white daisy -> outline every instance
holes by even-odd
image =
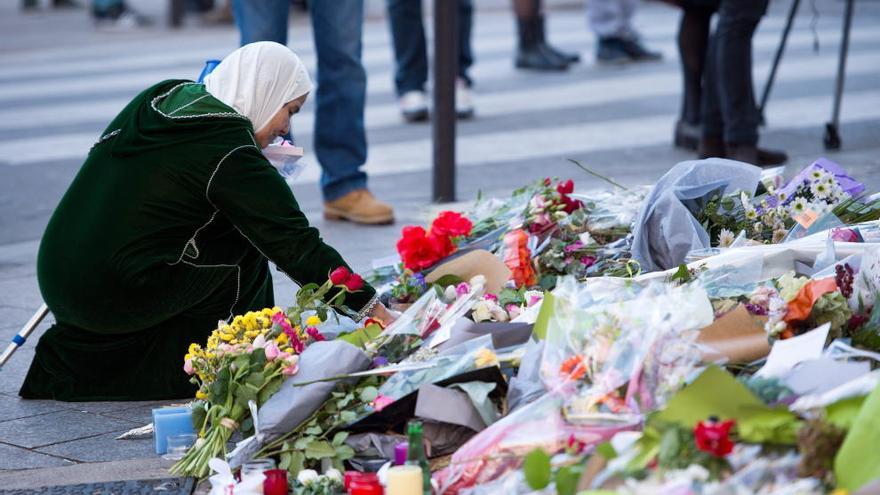
[[[788,232],[783,228],[781,229],[777,229],[773,231],[771,242],[774,244],[778,244],[782,242],[785,238]]]
[[[761,222],[757,222],[753,225],[753,229],[756,234],[760,234],[763,230],[764,224]]]
[[[754,220],[758,218],[758,214],[756,210],[754,208],[748,207],[745,210],[745,218],[749,220]]]
[[[813,180],[821,180],[825,174],[823,170],[820,168],[815,168],[810,174],[810,179]]]
[[[823,182],[815,182],[811,187],[811,191],[815,198],[816,197],[822,199],[828,198],[831,192],[831,188],[827,183]]]
[[[719,247],[728,247],[735,241],[735,236],[732,231],[726,229],[722,229],[718,237],[718,243]]]
[[[748,194],[744,191],[741,191],[740,198],[741,203],[744,209],[748,210],[748,209],[752,208],[749,198]]]
[[[783,203],[788,199],[788,195],[785,191],[781,191],[777,194],[777,198],[779,202],[779,203]]]
[[[792,216],[798,215],[806,211],[808,206],[808,202],[804,198],[800,197],[794,200],[791,205],[790,208]]]

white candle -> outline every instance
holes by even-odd
[[[395,466],[389,469],[387,473],[387,478],[386,495],[423,495],[423,474],[420,467],[413,465],[404,465],[400,466]]]

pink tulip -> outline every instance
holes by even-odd
[[[191,359],[187,359],[184,364],[183,370],[188,374],[186,375],[190,375],[194,374],[194,370],[193,365]]]

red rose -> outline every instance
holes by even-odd
[[[706,422],[701,421],[697,423],[693,431],[697,448],[702,451],[709,453],[717,457],[724,457],[732,452],[734,444],[730,437],[730,431],[736,422],[729,420],[721,422],[711,420]]]
[[[431,245],[437,260],[444,258],[455,251],[455,246],[452,242],[450,237],[435,235],[432,233],[427,236],[429,244]]]
[[[437,254],[435,245],[422,227],[414,226],[407,226],[402,229],[402,237],[397,243],[397,249],[405,267],[414,271],[420,271],[433,265],[442,256]]]
[[[564,182],[560,182],[557,186],[557,192],[563,195],[571,194],[574,190],[574,185],[572,180],[568,178],[568,180]]]
[[[566,194],[561,194],[561,200],[565,206],[564,211],[569,214],[583,207],[583,203],[579,200],[575,200]]]
[[[551,178],[547,177],[543,180],[544,187],[545,186],[549,187],[552,183],[552,182]]]
[[[430,229],[430,233],[434,235],[448,237],[452,238],[466,236],[470,234],[473,226],[472,222],[466,217],[458,213],[450,211],[445,211],[440,213],[432,223]]]
[[[361,289],[364,285],[364,281],[362,277],[358,274],[352,274],[344,283],[346,289],[350,292],[355,292]]]
[[[332,271],[329,277],[333,285],[337,286],[345,284],[346,280],[351,276],[351,272],[344,266],[340,266]]]

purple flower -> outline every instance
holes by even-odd
[[[571,253],[577,251],[583,247],[583,243],[579,240],[576,240],[576,241],[564,247],[564,251],[567,253]]]
[[[388,365],[389,361],[383,356],[377,356],[373,359],[372,363],[374,368],[380,368]]]
[[[469,284],[465,282],[461,282],[463,283],[458,284],[455,289],[456,293],[457,296],[460,297],[468,294],[471,290],[471,288]]]
[[[765,316],[768,314],[768,310],[766,308],[750,303],[746,303],[745,307],[750,314],[754,315]]]

